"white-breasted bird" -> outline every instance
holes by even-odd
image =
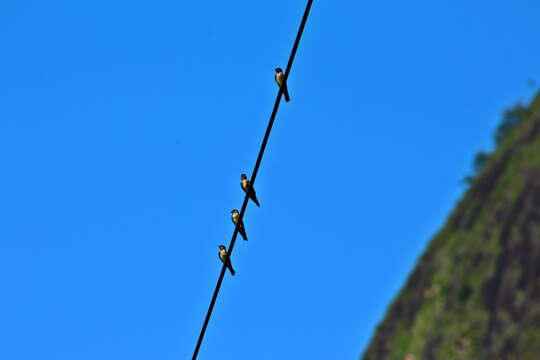
[[[224,264],[226,260],[228,256],[228,254],[226,248],[224,245],[219,245],[219,248],[220,250],[218,254],[220,260],[221,260]],[[231,274],[232,275],[234,276],[235,275],[235,271],[232,266],[231,262],[230,260],[227,264],[227,267]]]
[[[238,225],[238,231],[244,240],[248,240],[243,222],[244,221],[240,221],[240,222]],[[235,226],[237,225],[239,218],[239,212],[237,209],[233,209],[231,212],[232,215],[231,216],[232,221]]]
[[[241,174],[241,187],[245,193],[247,190],[250,184],[250,180],[248,179],[246,174]],[[249,197],[259,208],[260,204],[256,196],[256,193],[254,188],[251,188],[249,193]]]
[[[283,92],[285,99],[286,103],[290,101],[290,99],[286,82],[284,82],[284,75],[282,69],[278,67],[278,68],[275,69],[276,74],[275,75],[275,80],[279,87],[283,87]]]

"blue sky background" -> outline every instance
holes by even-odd
[[[8,0],[0,4],[0,246],[0,358],[4,360],[187,359],[191,356],[221,265],[217,258],[218,244],[228,242],[233,231],[228,211],[241,205],[240,172],[251,172],[277,90],[273,80],[273,68],[285,65],[306,2],[289,0],[218,2],[97,0],[93,2]],[[226,277],[199,359],[357,359],[430,237],[436,232],[465,188],[459,181],[469,173],[474,152],[488,148],[502,109],[533,94],[529,79],[540,82],[539,3],[533,0],[497,1],[316,1],[289,80],[292,101],[281,106],[256,185],[262,208],[248,207],[245,222],[250,242],[238,241],[233,260],[238,276]]]

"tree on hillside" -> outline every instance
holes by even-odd
[[[494,138],[496,144],[500,145],[517,125],[524,119],[529,115],[529,108],[521,104],[518,104],[513,107],[504,111],[502,120],[495,131]]]
[[[530,115],[530,108],[522,104],[517,104],[512,107],[504,111],[502,117],[500,124],[497,127],[494,134],[494,140],[496,147],[500,146],[505,139],[511,134],[514,128]],[[485,166],[491,154],[480,150],[475,156],[473,162],[473,174],[465,177],[462,181],[470,186],[476,177],[482,170]]]

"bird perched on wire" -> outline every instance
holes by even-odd
[[[238,231],[244,240],[248,240],[243,222],[244,221],[240,221],[240,222],[238,225]],[[236,226],[239,220],[239,213],[237,209],[235,209],[231,211],[232,216],[231,217],[233,223]]]
[[[220,250],[218,254],[220,260],[224,263],[225,263],[228,257],[228,254],[225,246],[223,245],[219,245],[219,248]],[[231,274],[232,275],[234,276],[235,275],[235,271],[232,266],[231,262],[230,260],[227,264],[227,267]]]
[[[275,76],[275,80],[278,85],[278,86],[283,88],[283,92],[285,99],[286,102],[289,102],[290,100],[286,82],[284,82],[284,75],[282,69],[278,67],[278,68],[275,69],[276,73]]]
[[[250,180],[248,179],[246,174],[241,174],[241,187],[245,193],[247,191],[250,184]],[[256,196],[255,188],[251,188],[249,192],[249,197],[259,208],[260,204]]]

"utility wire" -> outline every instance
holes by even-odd
[[[248,204],[250,189],[253,188],[266,147],[281,100],[284,87],[287,83],[287,79],[293,63],[300,41],[313,1],[314,0],[308,0],[304,14],[291,52],[284,75],[282,86],[280,86],[264,137],[261,146],[250,180],[239,215],[238,223],[235,227],[231,241],[227,250],[228,255],[223,264],[213,295],[193,354],[192,360],[196,360],[216,301],[226,270],[227,265],[230,261],[238,233],[240,223],[241,223]]]

